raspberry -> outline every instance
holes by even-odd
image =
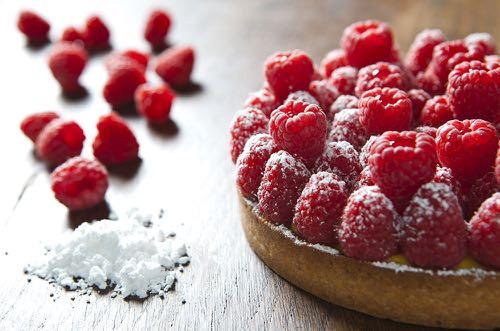
[[[367,20],[350,25],[344,30],[341,42],[342,48],[344,49],[348,63],[353,66],[359,68],[381,61],[387,61],[392,55],[393,37],[392,32],[388,24],[372,20]]]
[[[337,69],[332,72],[329,79],[331,85],[337,89],[341,94],[350,94],[348,95],[354,94],[354,92],[358,75],[358,71],[356,68],[349,66],[345,66]]]
[[[500,145],[497,152],[497,155],[495,165],[495,175],[498,185],[500,185]]]
[[[194,66],[195,56],[193,48],[190,46],[175,46],[166,50],[158,56],[155,71],[164,81],[175,87],[183,87],[188,85],[191,80],[191,74]]]
[[[453,113],[447,96],[443,95],[444,96],[435,96],[427,101],[422,109],[421,114],[420,121],[422,125],[427,126],[438,127],[450,120],[454,118]]]
[[[165,40],[170,28],[172,21],[171,17],[169,13],[163,10],[158,9],[151,12],[147,20],[144,32],[144,37],[150,44],[153,48],[157,48],[162,47],[166,44]]]
[[[53,47],[48,60],[49,67],[54,77],[59,83],[64,93],[74,93],[80,90],[81,86],[79,82],[79,78],[85,67],[87,62],[87,54],[83,48],[76,43],[71,43],[63,42],[65,43],[60,43]]]
[[[359,101],[357,97],[350,95],[340,95],[331,106],[329,110],[330,111],[325,111],[327,115],[328,121],[331,122],[334,120],[334,116],[341,111],[345,109],[358,108],[358,101]]]
[[[105,84],[103,91],[103,95],[106,101],[115,109],[131,104],[134,100],[134,94],[136,90],[140,85],[145,83],[146,79],[143,71],[143,67],[135,62],[131,61],[117,61],[112,67],[108,79]]]
[[[468,184],[490,171],[495,161],[495,157],[497,149],[498,139],[496,129],[488,122],[481,120],[452,120],[441,126],[438,130],[436,135],[437,153],[441,165],[445,166],[450,168],[459,181],[463,183]]]
[[[70,42],[83,41],[83,37],[82,33],[76,28],[71,26],[66,28],[65,28],[61,37],[61,41],[66,42]]]
[[[404,91],[407,88],[404,77],[404,72],[396,65],[385,62],[377,62],[377,63],[367,66],[359,70],[358,78],[356,83],[355,92],[356,96],[360,97],[365,92],[374,88],[380,87],[381,88],[386,87],[397,88]]]
[[[470,47],[476,45],[477,45],[483,48],[484,52],[484,54],[489,55],[495,54],[496,52],[496,48],[494,40],[492,36],[488,33],[472,33],[467,36],[464,40],[466,46]]]
[[[99,16],[90,16],[86,21],[85,26],[82,33],[83,39],[85,46],[88,50],[94,51],[98,51],[106,49],[110,47],[110,34],[109,30],[106,25],[103,21]]]
[[[495,176],[493,172],[490,172],[473,182],[469,190],[467,200],[467,204],[469,215],[472,215],[480,206],[486,199],[490,197],[494,194],[500,191],[500,186],[497,182]]]
[[[291,92],[303,90],[307,90],[314,74],[314,67],[311,58],[304,52],[300,50],[291,51],[276,53],[267,58],[264,65],[264,70],[265,76],[270,87],[277,99],[284,100]]]
[[[431,137],[436,138],[436,136],[437,128],[428,126],[420,126],[414,129],[415,133],[416,132],[424,133],[430,135]]]
[[[372,186],[376,184],[373,181],[371,173],[370,168],[369,166],[366,166],[361,172],[358,178],[358,182],[356,183],[355,188],[358,189],[364,186]]]
[[[458,199],[460,205],[463,205],[465,201],[465,196],[462,190],[462,186],[460,182],[456,179],[452,172],[450,168],[444,167],[437,167],[436,172],[432,181],[432,182],[445,184],[449,186]]]
[[[346,141],[341,141],[337,142],[332,142],[328,143],[322,155],[317,160],[315,166],[316,172],[324,171],[332,173],[347,184],[348,188],[352,187],[362,169],[362,168],[359,162],[359,155],[352,145]]]
[[[371,147],[375,142],[377,140],[378,136],[371,136],[363,146],[359,154],[360,164],[363,168],[366,168],[369,164],[368,165],[368,160],[371,154],[370,155]]]
[[[342,212],[348,197],[344,182],[338,179],[336,175],[326,172],[321,172],[312,175],[301,194],[296,204],[292,227],[300,236],[309,242],[315,244],[334,245],[337,241],[337,230]]]
[[[62,163],[72,157],[77,156],[81,153],[85,136],[83,131],[79,125],[74,121],[62,119],[55,119],[45,126],[45,127],[40,133],[36,141],[36,151],[39,158],[49,164],[54,166]]]
[[[364,145],[368,139],[368,137],[364,128],[359,121],[360,111],[354,108],[355,109],[345,109],[335,115],[335,116],[329,136],[329,142],[340,141],[346,141],[350,143],[355,149],[359,151]]]
[[[427,92],[421,89],[412,89],[407,92],[407,95],[410,100],[412,104],[412,111],[413,117],[412,115],[413,120],[412,121],[414,124],[419,122],[421,112],[425,104],[431,97]]]
[[[367,131],[367,133],[372,135],[382,133],[390,130],[401,131],[409,129],[412,115],[411,107],[411,103],[406,93],[395,88],[376,88],[364,93],[360,99],[358,104],[360,111],[360,121]]]
[[[36,44],[43,43],[48,41],[48,34],[50,30],[50,24],[43,18],[34,12],[27,10],[23,10],[20,14],[18,18],[17,25],[18,29],[27,37],[29,43]]]
[[[486,64],[476,61],[459,64],[450,74],[447,92],[450,100],[450,104],[458,119],[474,119],[479,118],[496,124],[500,124],[500,88],[500,63]]]
[[[434,50],[432,59],[427,70],[429,70],[436,75],[440,82],[446,83],[448,79],[448,75],[454,68],[457,64],[468,61],[477,60],[481,61],[484,57],[484,50],[476,45],[469,46],[468,48],[462,40],[444,42],[436,46]]]
[[[331,73],[338,68],[348,65],[344,50],[340,49],[334,49],[325,56],[321,62],[321,72],[325,78],[330,77]]]
[[[323,79],[324,80],[315,80],[310,83],[309,88],[309,93],[317,100],[318,100],[321,107],[324,112],[327,113],[333,103],[337,98],[339,94],[338,90],[330,84],[327,80]]]
[[[247,141],[253,135],[260,133],[267,133],[269,121],[267,117],[259,110],[255,108],[245,108],[235,114],[230,129],[230,148],[231,158],[234,164],[242,152]]]
[[[293,101],[300,101],[309,104],[313,104],[319,106],[319,103],[309,92],[305,91],[297,91],[290,93],[284,102],[284,104]]]
[[[51,186],[57,200],[66,206],[69,210],[82,210],[90,208],[102,202],[108,187],[108,174],[104,166],[97,161],[88,159],[81,157],[75,157],[70,159],[55,169],[51,176]]]
[[[101,116],[97,124],[97,129],[98,133],[92,144],[94,156],[105,165],[111,165],[120,164],[137,159],[138,157],[139,145],[133,133],[125,121],[116,113],[112,113],[102,116]]]
[[[369,163],[371,170],[373,180],[381,189],[384,194],[392,200],[398,211],[402,211],[412,196],[418,189],[423,184],[431,181],[435,174],[437,162],[434,139],[426,134],[410,131],[398,132],[390,131],[381,135],[372,145],[370,151]]]
[[[301,192],[310,177],[310,173],[303,163],[285,151],[281,151],[272,154],[266,164],[262,180],[258,192],[258,209],[268,221],[277,224],[289,225],[292,219],[295,206]]]
[[[256,134],[249,138],[240,156],[237,161],[237,179],[236,181],[242,195],[246,198],[255,201],[257,196],[258,189],[262,179],[266,163],[272,154],[278,151],[278,148],[269,134]]]
[[[247,108],[247,107],[256,108],[260,110],[268,117],[270,117],[271,113],[280,105],[277,101],[272,93],[269,89],[264,88],[260,90],[249,95],[244,104],[244,107]]]
[[[468,247],[470,254],[478,261],[482,264],[492,267],[496,269],[500,269],[500,193],[496,193],[484,202],[472,219],[469,224]]]
[[[169,86],[165,84],[160,85],[155,87],[148,84],[140,85],[135,92],[135,102],[137,111],[149,121],[149,122],[158,124],[166,122],[169,118],[172,105],[175,98],[175,92],[171,90]]]
[[[272,113],[270,121],[270,133],[277,145],[283,149],[294,155],[298,155],[307,165],[311,165],[322,152],[326,142],[327,126],[326,117],[322,110],[317,105],[309,104],[299,101],[291,101],[279,107]]]
[[[343,213],[339,234],[339,239],[341,248],[344,254],[355,259],[369,261],[381,261],[397,253],[397,234],[395,224],[397,220],[397,215],[391,202],[376,186],[367,186],[359,189],[353,193],[349,198]]]
[[[446,41],[446,38],[442,31],[438,29],[430,29],[421,31],[415,38],[407,54],[404,62],[407,68],[415,75],[421,72],[425,71],[432,58],[434,48],[439,44]]]
[[[105,59],[105,66],[108,72],[113,71],[115,67],[116,63],[122,60],[129,61],[133,61],[143,67],[145,72],[149,61],[149,55],[146,53],[131,49],[113,54]]]
[[[466,251],[466,224],[463,219],[460,206],[456,197],[449,186],[438,183],[427,183],[419,189],[404,212],[402,219],[402,236],[401,245],[406,258],[413,264],[419,267],[440,269],[445,268],[453,268],[464,258]]]
[[[24,118],[21,123],[20,127],[23,133],[31,140],[32,140],[34,143],[41,132],[47,124],[60,117],[57,113],[48,111],[49,112],[41,112],[32,114]]]
[[[417,82],[417,86],[425,91],[431,95],[431,96],[445,94],[445,82],[441,82],[439,78],[431,71],[428,70],[424,72],[418,73],[416,78]]]

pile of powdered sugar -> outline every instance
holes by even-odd
[[[144,298],[151,294],[162,294],[172,287],[177,277],[177,268],[189,262],[185,244],[176,239],[174,232],[166,232],[157,220],[153,220],[151,215],[144,214],[134,211],[123,217],[119,217],[115,220],[102,220],[89,223],[84,223],[72,232],[64,233],[55,244],[48,245],[45,254],[41,254],[35,262],[25,267],[25,271],[71,290],[89,290],[94,286],[103,290],[109,288],[125,297],[132,296]]]

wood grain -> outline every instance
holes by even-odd
[[[232,165],[228,155],[228,127],[233,114],[241,105],[248,92],[258,89],[262,83],[261,65],[266,56],[279,49],[303,48],[317,61],[329,50],[337,46],[343,27],[355,20],[373,18],[389,21],[393,25],[397,40],[405,50],[417,32],[426,27],[442,28],[449,38],[458,38],[475,31],[488,31],[500,40],[500,24],[497,19],[500,8],[498,1],[301,1],[229,1],[198,1],[192,0],[160,2],[86,1],[17,2],[0,0],[0,28],[3,47],[0,65],[0,93],[3,105],[0,127],[3,154],[0,175],[0,329],[182,329],[268,329],[415,330],[420,328],[377,319],[328,304],[295,288],[266,268],[247,246],[239,222],[239,212]],[[53,23],[52,37],[57,37],[65,26],[82,22],[89,13],[101,13],[112,29],[114,49],[133,47],[148,49],[140,37],[146,14],[154,6],[166,7],[174,13],[175,25],[170,41],[174,44],[190,43],[196,47],[198,58],[194,76],[201,90],[178,96],[172,114],[173,122],[161,129],[153,129],[137,116],[128,115],[127,120],[136,132],[141,145],[142,161],[133,168],[113,172],[107,201],[112,210],[124,210],[134,205],[147,210],[165,209],[166,218],[189,245],[192,262],[185,270],[175,288],[164,300],[155,297],[141,302],[129,301],[98,294],[87,298],[63,291],[35,278],[29,283],[21,270],[40,243],[92,216],[107,214],[103,208],[92,214],[70,214],[52,198],[48,182],[48,171],[32,157],[31,144],[19,134],[17,126],[23,116],[34,111],[52,109],[80,122],[88,135],[84,155],[90,155],[89,145],[95,133],[94,125],[98,116],[110,111],[100,95],[105,77],[101,56],[93,56],[82,79],[90,95],[80,101],[68,101],[61,97],[58,86],[51,77],[45,62],[50,47],[34,50],[26,47],[23,39],[15,29],[15,19],[20,8],[35,8]]]

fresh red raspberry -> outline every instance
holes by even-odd
[[[59,83],[64,93],[74,93],[80,90],[81,86],[79,82],[79,78],[87,63],[87,54],[83,48],[76,43],[71,43],[63,42],[65,43],[60,43],[53,47],[48,60],[49,67],[54,77]]]
[[[431,71],[427,70],[428,71],[418,73],[416,77],[417,85],[420,89],[422,89],[431,95],[431,96],[445,94],[445,82],[441,82],[439,78]]]
[[[170,117],[170,113],[173,102],[175,98],[175,93],[167,84],[162,84],[158,86],[154,86],[147,84],[142,84],[135,92],[135,102],[137,111],[151,123],[156,124],[160,124],[166,122]]]
[[[105,61],[105,66],[108,72],[113,71],[116,63],[122,60],[129,61],[133,61],[143,67],[145,72],[149,61],[149,55],[146,53],[131,49],[121,52],[115,53],[107,57]]]
[[[299,157],[308,165],[312,165],[317,157],[321,154],[326,143],[327,127],[326,117],[319,106],[298,101],[291,101],[279,107],[272,113],[269,126],[271,135],[278,146],[290,153]]]
[[[290,93],[286,99],[283,104],[293,101],[300,101],[309,104],[313,104],[319,106],[320,106],[319,101],[314,98],[309,92],[305,91],[297,91]]]
[[[476,179],[490,171],[494,163],[498,144],[498,139],[496,129],[489,123],[483,120],[452,120],[441,126],[438,130],[436,135],[437,153],[441,165],[445,166],[450,168],[459,181],[466,184],[472,183]]]
[[[358,181],[353,188],[358,189],[364,186],[372,186],[376,184],[373,181],[371,173],[370,168],[371,167],[367,166],[361,171],[360,175],[359,173]]]
[[[468,214],[471,215],[478,210],[478,209],[483,202],[494,194],[500,191],[500,185],[497,183],[495,175],[493,172],[489,172],[480,178],[474,181],[471,186],[468,193],[467,200]]]
[[[496,46],[493,37],[488,33],[472,33],[467,36],[464,40],[465,44],[469,47],[474,45],[478,45],[484,49],[484,54],[489,55],[495,54],[496,52]]]
[[[396,228],[397,214],[392,203],[381,191],[377,186],[364,186],[351,194],[343,213],[339,234],[339,239],[341,248],[344,254],[355,259],[369,261],[381,261],[397,253],[398,249]]]
[[[447,91],[449,96],[450,104],[458,119],[474,119],[479,118],[491,122],[496,125],[500,123],[500,63],[486,64],[477,61],[461,63],[450,73]]]
[[[255,201],[257,197],[257,193],[262,179],[266,163],[272,154],[278,151],[278,147],[273,141],[271,136],[267,134],[256,134],[249,138],[240,156],[237,161],[237,179],[236,181],[242,195],[246,198]]]
[[[332,173],[347,184],[347,188],[351,188],[356,181],[362,168],[359,162],[359,154],[351,144],[346,141],[340,141],[338,142],[332,142],[328,143],[322,155],[317,160],[315,166],[315,171],[317,172],[324,171]]]
[[[131,104],[134,100],[134,93],[139,86],[147,82],[144,74],[143,67],[134,61],[117,61],[112,67],[103,90],[103,95],[106,101],[115,109]]]
[[[381,61],[387,61],[392,55],[393,41],[393,37],[391,29],[388,24],[372,20],[368,20],[352,24],[345,29],[341,41],[341,45],[345,52],[348,63],[353,66],[360,68]]]
[[[425,104],[431,97],[427,92],[422,89],[412,89],[407,92],[408,97],[410,100],[412,104],[412,115],[413,113],[412,119],[412,123],[417,124],[420,120],[420,115],[423,108]]]
[[[108,174],[105,167],[97,161],[88,159],[81,157],[74,157],[57,167],[51,175],[51,186],[57,200],[71,210],[83,210],[93,207],[103,201],[108,187]]]
[[[439,44],[446,41],[446,38],[442,31],[438,29],[427,29],[420,32],[415,38],[407,54],[404,62],[407,68],[416,76],[419,72],[424,72],[426,69],[432,58],[434,48]]]
[[[346,141],[350,143],[355,149],[359,151],[364,145],[368,139],[368,136],[365,129],[359,121],[360,113],[359,109],[354,108],[352,109],[345,109],[335,115],[334,121],[333,121],[329,136],[328,141],[332,142],[337,141]]]
[[[397,88],[401,90],[406,90],[407,87],[402,69],[396,65],[385,62],[377,62],[377,63],[367,66],[359,70],[358,77],[355,88],[355,94],[359,97],[365,92],[374,88],[380,87],[381,88],[386,87]]]
[[[419,126],[414,129],[415,132],[428,134],[429,135],[434,138],[436,138],[437,128],[428,126]]]
[[[466,226],[458,200],[448,185],[437,183],[426,183],[419,189],[404,212],[402,219],[401,245],[406,258],[413,264],[419,267],[439,269],[446,268],[452,268],[462,261],[466,252],[466,241],[467,233]]]
[[[44,161],[53,166],[60,164],[72,157],[80,155],[85,137],[84,133],[80,126],[74,121],[62,119],[55,119],[45,126],[45,127],[40,133],[36,141],[36,151],[39,158]]]
[[[369,165],[368,159],[369,159],[371,151],[371,147],[375,142],[377,140],[378,136],[371,136],[363,146],[359,154],[360,165],[364,168],[368,167]]]
[[[130,161],[136,160],[138,157],[139,145],[133,133],[125,121],[116,113],[111,113],[106,115],[101,116],[97,124],[97,129],[98,133],[92,144],[94,156],[105,165],[110,165],[121,164]]]
[[[421,125],[427,126],[438,127],[450,120],[454,118],[453,112],[448,98],[445,94],[441,96],[435,96],[427,101],[424,106],[421,112],[420,121]]]
[[[338,90],[340,94],[354,94],[356,83],[358,76],[358,71],[356,68],[349,66],[345,66],[337,69],[332,72],[329,78],[330,84]]]
[[[335,49],[326,54],[326,55],[321,62],[320,68],[322,75],[327,78],[330,77],[331,73],[338,68],[348,65],[344,50],[342,49]]]
[[[437,167],[436,172],[432,181],[432,182],[445,184],[449,186],[457,197],[459,202],[462,207],[465,202],[465,195],[462,189],[462,185],[455,177],[452,172],[450,168],[444,167]]]
[[[358,105],[361,112],[360,117],[360,121],[367,131],[367,133],[372,135],[382,133],[389,130],[402,131],[409,129],[412,115],[411,104],[410,100],[405,92],[395,88],[376,88],[364,93],[360,99]]]
[[[61,37],[61,41],[66,42],[74,42],[78,41],[82,42],[83,40],[83,36],[81,32],[76,28],[72,26],[65,28]]]
[[[330,123],[334,120],[334,116],[341,111],[345,109],[359,108],[358,107],[358,98],[352,95],[340,95],[331,106],[329,110],[330,111],[325,110],[327,117],[329,123]]]
[[[264,65],[264,70],[265,76],[270,87],[277,99],[284,100],[291,92],[303,90],[307,90],[314,74],[314,67],[313,62],[309,56],[304,52],[300,50],[294,50],[292,51],[282,52],[276,53],[267,58]]]
[[[452,41],[444,42],[436,46],[434,50],[432,59],[428,66],[427,70],[435,74],[443,85],[447,82],[449,73],[453,70],[456,65],[463,62],[477,60],[482,61],[484,58],[484,52],[483,48],[476,45],[466,46],[463,40]]]
[[[233,163],[235,163],[242,152],[247,141],[252,136],[261,133],[267,133],[268,131],[269,120],[258,108],[244,108],[235,114],[230,127],[230,152]]]
[[[169,13],[163,10],[158,9],[152,11],[149,16],[147,20],[144,32],[144,37],[150,44],[154,48],[163,47],[166,43],[166,38],[171,26],[172,21],[171,17]]]
[[[409,131],[400,132],[388,131],[381,135],[372,145],[370,151],[370,156],[368,161],[370,166],[373,180],[381,189],[384,194],[392,200],[398,211],[402,211],[408,202],[421,185],[432,180],[435,174],[437,161],[434,139],[426,134]]]
[[[496,269],[500,269],[500,193],[496,193],[484,202],[469,223],[468,246],[469,253],[478,261],[482,264]]]
[[[91,51],[98,51],[106,49],[110,47],[110,32],[106,25],[103,21],[99,16],[90,16],[86,21],[85,26],[82,33],[84,43],[86,48]]]
[[[348,193],[345,187],[345,183],[339,179],[336,175],[326,172],[320,172],[312,175],[302,192],[296,204],[292,227],[302,238],[311,243],[316,244],[334,245],[337,241],[337,233],[342,213],[348,197]]]
[[[258,192],[258,208],[260,212],[270,223],[289,225],[292,220],[296,202],[308,180],[311,175],[309,171],[303,163],[285,151],[281,151],[272,154],[266,164],[261,183]]]
[[[266,88],[262,88],[262,89],[249,95],[244,104],[244,108],[250,107],[260,109],[268,118],[274,110],[280,106],[280,104],[270,90]]]
[[[195,58],[194,49],[190,46],[174,46],[166,50],[158,56],[155,71],[164,81],[175,87],[183,87],[188,85],[191,80],[191,74],[193,70]]]
[[[27,37],[29,43],[35,44],[42,43],[48,41],[48,34],[50,30],[50,24],[42,17],[36,13],[32,11],[26,10],[22,10],[18,18],[17,25],[18,29]]]
[[[48,111],[46,112],[40,112],[32,114],[24,118],[20,125],[22,131],[31,141],[35,142],[41,132],[47,124],[56,119],[60,116],[54,112]]]
[[[323,111],[327,113],[333,103],[337,98],[339,94],[338,90],[330,84],[328,80],[322,79],[324,80],[315,80],[310,83],[309,88],[309,92],[319,103]]]

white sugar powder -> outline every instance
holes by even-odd
[[[48,245],[46,254],[41,255],[36,262],[29,265],[25,268],[26,272],[55,283],[72,290],[82,289],[87,290],[94,285],[101,290],[113,286],[115,292],[120,293],[125,297],[132,296],[144,298],[151,294],[163,293],[171,288],[176,279],[176,268],[189,262],[185,245],[174,238],[173,232],[165,232],[158,222],[153,222],[149,217],[136,213],[116,220],[103,220],[90,223],[83,223],[75,231],[63,234],[55,245]]]

